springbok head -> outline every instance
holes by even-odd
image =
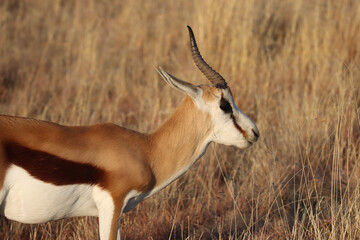
[[[179,79],[168,73],[160,67],[157,70],[164,80],[171,86],[185,93],[190,96],[195,104],[199,109],[207,112],[210,114],[213,125],[211,141],[212,141],[222,144],[235,146],[239,148],[246,148],[250,146],[258,140],[260,134],[255,123],[238,108],[235,103],[230,89],[223,77],[209,66],[202,57],[197,46],[192,29],[188,26],[190,38],[190,46],[193,59],[196,65],[199,69],[212,84],[206,85],[201,85],[197,86]]]

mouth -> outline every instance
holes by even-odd
[[[250,144],[248,145],[253,145],[251,144],[255,143],[249,140],[245,140]]]

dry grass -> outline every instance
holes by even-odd
[[[192,25],[204,58],[227,79],[239,107],[256,121],[261,133],[260,142],[245,152],[234,148],[212,145],[201,161],[182,178],[123,217],[122,234],[124,239],[360,239],[359,151],[360,147],[360,0],[339,0],[293,1],[289,0],[159,1],[31,0],[2,0],[0,6],[0,113],[33,117],[70,125],[112,122],[140,131],[148,131],[157,127],[173,110],[183,96],[166,85],[156,73],[155,67],[160,64],[176,76],[195,83],[204,83],[204,78],[193,64],[188,47],[187,24]],[[23,225],[0,219],[0,239],[97,239],[97,218],[78,218],[39,225]]]

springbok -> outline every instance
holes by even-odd
[[[19,117],[0,115],[0,192],[1,214],[10,219],[25,223],[39,223],[76,216],[98,216],[100,240],[120,239],[120,220],[122,213],[132,210],[137,204],[165,187],[185,173],[204,153],[211,141],[244,149],[250,146],[259,139],[259,132],[255,124],[235,105],[231,91],[223,77],[209,66],[200,55],[192,30],[188,25],[192,56],[197,66],[212,84],[196,86],[176,78],[159,67],[158,71],[162,78],[172,87],[184,92],[187,96],[166,122],[152,133],[141,133],[108,123],[89,126],[63,126],[55,123]]]

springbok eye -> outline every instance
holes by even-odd
[[[230,104],[226,99],[222,98],[220,102],[220,108],[226,113],[230,113],[234,112],[232,110],[232,108]]]

